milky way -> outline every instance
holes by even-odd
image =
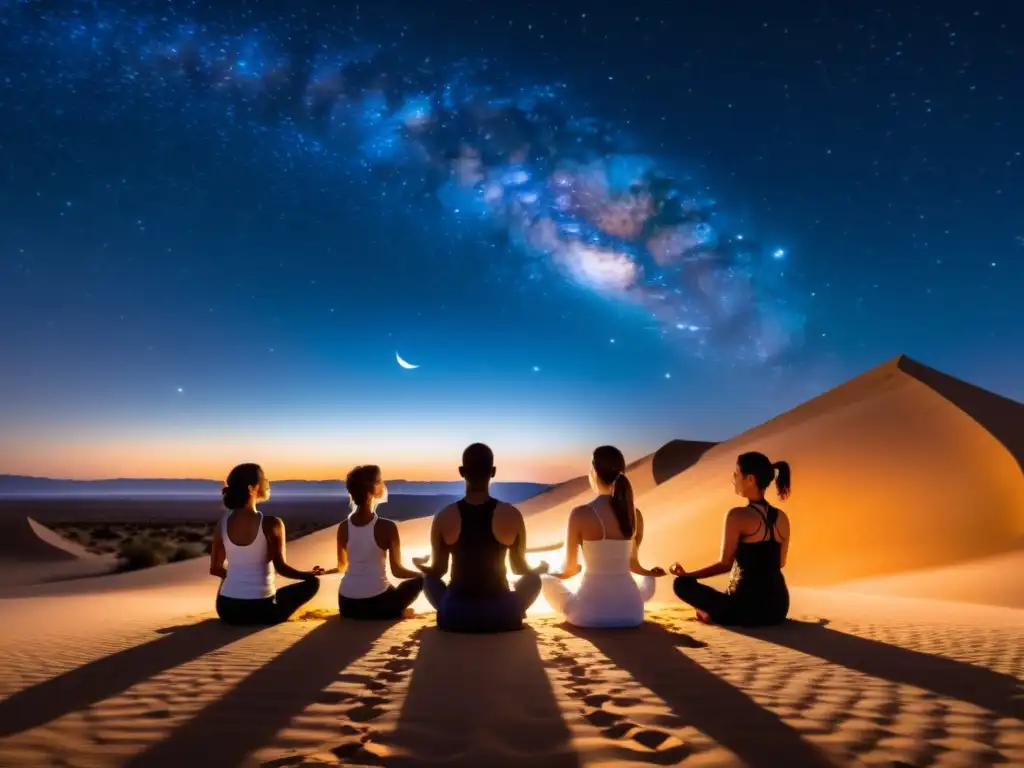
[[[696,355],[770,361],[800,343],[803,318],[785,284],[786,252],[729,230],[713,200],[670,161],[642,154],[643,136],[631,136],[575,105],[570,84],[519,82],[495,61],[434,60],[421,50],[362,42],[341,30],[300,30],[284,23],[239,25],[185,19],[170,11],[157,16],[84,4],[44,12],[29,2],[0,9],[1,39],[9,74],[5,93],[27,97],[34,87],[77,94],[87,90],[108,119],[143,100],[180,99],[182,131],[199,118],[225,121],[233,131],[270,132],[283,154],[301,153],[337,168],[339,185],[354,173],[367,174],[384,189],[395,185],[436,202],[431,211],[447,225],[500,236],[523,284],[556,280],[654,318],[661,330]]]

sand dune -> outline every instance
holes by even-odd
[[[113,558],[98,557],[79,545],[66,539],[29,517],[11,518],[0,518],[0,587],[8,589],[26,585],[56,582],[110,573],[116,565]]]
[[[794,467],[794,493],[783,506],[794,520],[794,537],[787,574],[793,584],[818,585],[959,563],[1017,548],[1024,535],[1024,481],[1019,458],[969,415],[979,400],[994,412],[998,404],[1003,424],[1019,423],[1024,406],[977,390],[981,395],[952,401],[917,377],[927,368],[900,357],[767,423],[709,450],[696,466],[639,497],[652,537],[647,556],[655,562],[679,561],[696,568],[717,558],[724,513],[739,500],[732,495],[730,477],[738,453],[759,449],[774,460],[787,459]],[[952,386],[946,393],[963,394]]]
[[[94,559],[96,556],[29,517],[23,517],[15,519],[0,519],[0,562],[13,562],[30,563]]]
[[[1024,548],[1011,552],[938,568],[927,569],[872,579],[853,580],[840,585],[843,590],[872,594],[922,598],[994,605],[1024,609]]]
[[[703,626],[667,595],[667,578],[645,626],[637,630],[577,631],[533,610],[528,631],[493,638],[438,634],[430,614],[398,623],[344,624],[332,614],[338,579],[327,578],[308,618],[255,632],[228,628],[211,619],[214,582],[204,559],[100,578],[19,588],[0,603],[0,765],[158,768],[192,763],[222,766],[407,765],[979,766],[1024,764],[1024,611],[978,604],[991,601],[1024,608],[1019,575],[1024,531],[1024,487],[1017,425],[1022,408],[901,357],[724,444],[673,442],[628,469],[648,524],[647,563],[699,565],[716,557],[723,514],[734,502],[729,481],[737,453],[754,448],[794,463],[795,491],[787,504],[795,529],[789,572],[796,622],[770,630],[739,632]],[[591,495],[578,478],[525,503],[531,544],[560,539],[568,509]],[[289,559],[298,567],[334,563],[334,527],[291,543]],[[401,524],[407,556],[426,552],[429,518]]]

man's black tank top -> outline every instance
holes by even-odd
[[[452,549],[452,566],[449,590],[454,596],[478,599],[498,597],[509,592],[506,569],[508,547],[497,540],[493,533],[493,520],[498,501],[492,498],[480,505],[469,505],[464,499],[458,502],[461,525],[459,537]]]

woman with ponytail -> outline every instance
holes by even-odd
[[[696,609],[698,619],[707,623],[741,626],[760,626],[778,624],[785,620],[789,607],[789,593],[782,571],[786,563],[790,537],[790,523],[787,514],[766,502],[765,490],[774,480],[779,498],[784,501],[790,493],[790,468],[786,462],[773,463],[762,453],[750,452],[739,455],[733,477],[734,492],[748,500],[748,506],[731,509],[725,519],[721,558],[717,563],[689,573],[677,562],[669,570],[675,576],[674,591],[679,598]],[[725,594],[699,581],[732,571],[732,579]]]
[[[625,459],[617,447],[601,446],[594,451],[589,476],[591,487],[598,496],[588,504],[577,507],[570,512],[565,541],[564,565],[561,571],[543,576],[543,593],[552,609],[570,623],[582,627],[632,627],[640,625],[644,618],[644,604],[654,595],[655,579],[666,574],[663,568],[644,568],[639,562],[639,550],[643,537],[643,517],[634,506],[632,486],[625,474]],[[583,571],[583,577],[579,589],[574,593],[563,583]],[[639,585],[631,574],[643,576]],[[578,561],[581,548],[583,553],[583,565]]]
[[[232,470],[222,491],[223,503],[228,510],[215,528],[211,550],[211,574],[221,579],[216,605],[218,616],[228,624],[269,625],[285,621],[318,593],[320,584],[318,576],[324,572],[319,566],[308,572],[297,570],[285,561],[285,526],[278,517],[264,516],[256,507],[256,503],[270,498],[270,485],[261,467],[256,464],[242,464]],[[276,589],[275,571],[283,577],[298,580],[296,584]]]

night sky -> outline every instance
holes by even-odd
[[[592,447],[612,441],[633,458],[672,438],[725,439],[900,353],[1015,399],[1024,399],[1024,108],[1018,76],[1024,66],[1024,4],[1007,2],[849,3],[810,2],[632,3],[430,1],[142,3],[5,1],[0,14],[0,472],[72,477],[223,476],[235,462],[259,460],[274,477],[339,477],[355,461],[380,462],[388,477],[449,478],[467,441],[484,440],[496,448],[501,479],[557,480],[584,471]]]

